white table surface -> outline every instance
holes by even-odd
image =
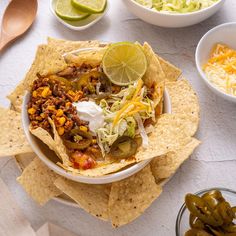
[[[197,43],[204,33],[213,27],[224,22],[236,21],[236,0],[227,0],[223,8],[214,16],[200,24],[191,27],[180,29],[166,29],[153,26],[141,21],[128,12],[121,0],[110,0],[111,6],[107,16],[90,29],[82,32],[73,32],[56,21],[49,11],[49,0],[40,0],[37,19],[30,31],[18,40],[0,56],[0,105],[5,106],[9,104],[5,97],[25,75],[34,57],[37,45],[46,42],[47,36],[76,40],[99,39],[105,41],[148,41],[159,54],[183,69],[184,75],[191,82],[199,97],[201,108],[201,123],[197,136],[203,143],[192,156],[181,166],[172,179],[164,188],[164,192],[141,217],[130,224],[118,229],[112,229],[110,224],[94,218],[82,210],[66,206],[52,200],[42,208],[31,200],[15,180],[20,173],[16,167],[14,159],[10,157],[0,158],[0,176],[7,184],[22,210],[33,226],[36,229],[46,221],[50,221],[61,226],[69,229],[81,236],[106,235],[146,235],[171,236],[175,235],[175,222],[178,211],[183,201],[184,195],[188,192],[193,192],[210,187],[218,186],[236,189],[236,105],[222,100],[205,87],[200,80],[195,67],[194,54]],[[1,0],[0,5],[0,18],[2,17],[4,9],[9,0]]]

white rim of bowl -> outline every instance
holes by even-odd
[[[107,13],[109,9],[110,5],[109,0],[107,0],[107,3],[105,9],[102,13],[97,13],[99,16],[95,19],[89,23],[85,25],[81,26],[74,26],[70,24],[64,20],[59,17],[56,13],[54,8],[53,7],[53,2],[56,0],[50,0],[50,10],[53,16],[55,16],[58,21],[67,27],[73,30],[84,30],[92,26],[104,17]],[[81,20],[87,20],[85,19],[87,18],[83,19]],[[88,18],[90,17],[89,15]]]
[[[195,54],[195,61],[197,69],[199,73],[202,78],[207,84],[209,86],[219,93],[228,98],[232,100],[235,99],[236,101],[236,97],[232,95],[225,93],[219,89],[219,88],[209,81],[209,80],[204,72],[203,72],[201,63],[199,57],[199,53],[201,44],[205,41],[210,34],[218,30],[227,26],[235,26],[236,29],[236,22],[231,22],[229,23],[225,23],[217,26],[208,31],[200,40],[197,46]],[[214,46],[213,44],[212,47]]]
[[[148,8],[138,3],[134,0],[123,0],[125,1],[129,1],[133,2],[136,6],[146,9],[146,10],[151,12],[153,13],[157,13],[163,15],[179,16],[196,15],[196,14],[204,12],[220,4],[226,0],[220,0],[212,5],[208,7],[197,11],[186,13],[175,13],[169,12],[171,13],[166,12],[162,12]]]

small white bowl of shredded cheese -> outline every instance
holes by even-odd
[[[190,26],[199,23],[204,20],[208,18],[220,10],[225,1],[225,0],[172,0],[123,0],[124,3],[129,10],[129,11],[142,20],[151,24],[163,27],[176,28]]]
[[[195,57],[197,69],[202,79],[211,90],[223,98],[236,103],[236,22],[233,22],[220,25],[212,29],[205,34],[199,42],[196,51]]]

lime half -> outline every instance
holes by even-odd
[[[55,11],[58,16],[63,19],[66,20],[74,21],[81,20],[89,16],[89,14],[88,13],[84,13],[73,7],[70,0],[58,0],[56,4],[56,8]]]
[[[71,0],[73,6],[79,10],[83,12],[91,13],[100,13],[104,11],[105,9],[107,0]]]
[[[128,85],[134,82],[143,77],[146,71],[147,67],[147,60],[145,55],[141,47],[133,43],[127,42],[117,43],[113,44],[108,48],[103,57],[102,64],[104,72],[107,76],[113,83],[121,86]]]

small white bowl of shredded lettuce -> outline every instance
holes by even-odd
[[[132,13],[144,21],[151,24],[163,27],[176,28],[190,26],[199,23],[204,20],[208,18],[220,10],[225,1],[226,0],[123,0],[124,3],[130,11]]]

